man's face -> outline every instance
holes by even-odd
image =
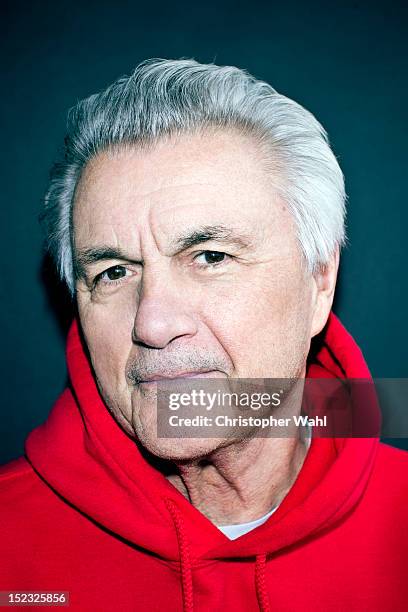
[[[234,132],[185,136],[161,142],[150,150],[131,149],[99,154],[86,166],[77,188],[73,218],[75,251],[81,274],[76,283],[79,314],[99,388],[106,403],[120,424],[153,453],[170,458],[185,458],[204,455],[226,442],[220,439],[186,440],[157,439],[153,378],[178,376],[193,373],[216,378],[278,378],[303,376],[311,338],[322,325],[316,319],[317,290],[315,279],[304,270],[291,215],[276,194],[255,142]]]

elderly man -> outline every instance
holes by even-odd
[[[307,110],[241,70],[189,61],[151,60],[140,64],[130,77],[121,78],[105,90],[80,102],[70,114],[64,159],[54,166],[43,215],[50,251],[75,300],[77,313],[67,339],[67,361],[71,384],[58,399],[47,421],[27,436],[25,456],[2,468],[0,484],[2,526],[0,588],[5,596],[34,605],[36,596],[53,597],[48,605],[68,604],[72,610],[267,611],[403,610],[407,605],[405,508],[407,453],[381,444],[376,437],[316,437],[299,427],[293,435],[259,435],[259,427],[211,429],[211,435],[159,435],[158,390],[161,384],[237,384],[242,380],[371,379],[359,348],[331,311],[344,228],[344,178],[321,125]],[[291,410],[300,415],[303,394],[292,395]]]

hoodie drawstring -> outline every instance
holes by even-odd
[[[167,498],[165,502],[175,525],[180,556],[180,563],[183,599],[183,608],[184,612],[193,612],[194,608],[192,574],[189,545],[186,533],[183,517],[176,504],[171,499]]]
[[[256,593],[258,601],[260,612],[270,612],[270,607],[268,594],[266,586],[266,578],[265,571],[266,567],[267,555],[265,554],[261,554],[256,556],[255,569],[255,581]]]
[[[175,502],[171,498],[166,498],[165,502],[173,521],[176,531],[179,550],[183,601],[183,612],[194,612],[194,599],[190,550],[184,522],[182,515]],[[261,554],[256,556],[255,569],[255,585],[257,598],[260,612],[270,612],[270,606],[268,594],[266,586],[266,577],[265,573],[267,558],[267,554]]]

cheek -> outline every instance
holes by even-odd
[[[119,303],[93,303],[89,300],[85,303],[78,300],[78,309],[82,327],[91,358],[92,364],[97,377],[105,388],[115,385],[124,383],[124,373],[127,360],[132,347],[132,331],[134,319],[132,307],[123,300]]]
[[[310,341],[311,309],[311,289],[303,277],[289,274],[271,274],[254,277],[229,291],[214,292],[209,301],[204,299],[202,315],[207,325],[229,355],[233,362],[238,374],[242,376],[257,375],[256,370],[257,364],[273,367],[273,371],[277,372],[277,363],[282,364],[283,369],[275,376],[288,376],[299,369],[299,365],[306,357]]]

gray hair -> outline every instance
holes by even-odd
[[[275,168],[276,186],[294,218],[298,241],[308,268],[312,273],[326,265],[333,253],[345,243],[345,194],[343,174],[329,144],[326,131],[310,112],[294,101],[280,94],[268,84],[235,67],[199,63],[194,60],[150,59],[139,64],[130,76],[120,78],[104,90],[81,101],[68,113],[64,158],[53,165],[44,208],[39,218],[45,230],[47,248],[56,264],[60,277],[65,280],[71,293],[75,293],[75,269],[73,251],[72,211],[76,186],[86,163],[101,151],[123,145],[150,146],[163,137],[214,127],[233,129],[247,135],[255,136],[269,158],[271,171]]]

